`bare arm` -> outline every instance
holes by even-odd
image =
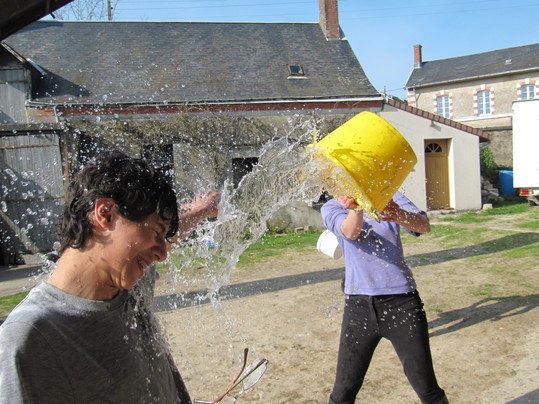
[[[200,222],[205,219],[211,217],[216,217],[218,214],[218,206],[221,197],[221,193],[208,193],[201,195],[196,195],[192,202],[181,206],[181,209],[186,211],[179,214],[179,230],[177,235],[172,242],[188,237]]]
[[[363,225],[363,210],[356,210],[358,206],[355,202],[354,198],[346,196],[341,196],[338,200],[342,207],[349,210],[346,219],[342,222],[341,227],[342,232],[345,237],[351,240],[356,240],[359,236],[361,232]]]
[[[411,212],[401,209],[392,199],[382,212],[382,219],[380,220],[394,222],[411,231],[418,233],[426,233],[430,232],[430,225],[429,220],[424,214]]]

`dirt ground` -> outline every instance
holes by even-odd
[[[325,257],[313,247],[308,252],[292,254],[249,267],[235,270],[230,274],[230,286],[239,298],[177,309],[160,309],[158,313],[178,366],[193,398],[215,400],[226,388],[240,368],[244,347],[250,348],[250,360],[263,357],[269,360],[268,370],[256,387],[238,399],[238,403],[282,404],[326,403],[333,384],[343,304],[341,285],[343,261]],[[539,220],[539,208],[531,216],[502,218],[482,224],[470,225],[486,231],[487,239],[473,240],[463,248],[460,242],[455,247],[441,246],[438,238],[425,235],[416,243],[407,243],[405,249],[426,308],[430,324],[431,348],[438,379],[452,404],[539,403],[539,265],[537,261],[539,231],[515,228],[515,223]],[[419,403],[407,381],[391,345],[383,340],[376,352],[357,402],[379,404]],[[156,300],[181,292],[192,292],[207,287],[207,281],[191,277],[174,282],[169,276],[162,276],[157,285]],[[36,269],[2,270],[0,295],[12,294],[32,286],[40,278],[12,276],[14,272],[27,271],[30,276]],[[505,251],[513,251],[513,247],[520,247],[521,254],[508,256]],[[431,217],[431,223],[436,223],[436,217]]]
[[[343,261],[326,257],[313,248],[310,252],[290,255],[245,269],[234,270],[231,275],[230,284],[260,280],[266,280],[265,286],[282,281],[273,291],[202,305],[159,313],[177,364],[193,398],[211,400],[217,398],[240,369],[243,349],[249,347],[251,360],[263,357],[269,359],[268,371],[254,389],[244,394],[238,401],[273,404],[288,403],[327,403],[334,376],[343,303],[339,279]],[[510,261],[515,265],[524,267],[507,269],[522,271],[515,279],[488,269],[504,257],[496,253],[482,254],[479,247],[472,245],[468,248],[441,249],[434,238],[425,237],[425,241],[406,248],[430,322],[431,346],[437,376],[451,403],[539,403],[539,318],[537,286],[539,282],[539,265],[533,256]],[[389,343],[384,340],[378,347],[357,402],[368,403],[419,403],[418,399],[406,380],[397,357]],[[492,243],[519,240],[521,234],[531,235],[531,244],[537,246],[539,235],[536,231],[517,230],[503,221],[497,221]],[[168,295],[197,285],[196,281],[178,284],[163,276],[158,282],[158,295]],[[472,294],[470,290],[482,286],[492,291],[491,296]],[[524,276],[528,283],[523,283],[520,276]]]

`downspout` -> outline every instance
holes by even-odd
[[[53,107],[54,114],[56,123],[60,123],[60,119],[59,119],[57,107],[58,107],[57,104],[54,104]]]

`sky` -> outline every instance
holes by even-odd
[[[378,91],[406,99],[405,85],[413,68],[413,45],[422,44],[423,61],[444,59],[531,44],[539,43],[539,24],[535,21],[539,11],[539,0],[418,0],[339,0],[339,23],[356,56],[370,81]],[[220,22],[319,22],[318,0],[118,0],[113,16],[114,21],[167,21]]]

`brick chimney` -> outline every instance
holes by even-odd
[[[421,68],[423,63],[422,58],[422,45],[417,44],[415,45],[414,46],[414,68]]]
[[[336,40],[340,39],[340,32],[338,10],[338,0],[319,0],[320,18],[320,24],[323,31],[325,35],[327,40]]]

